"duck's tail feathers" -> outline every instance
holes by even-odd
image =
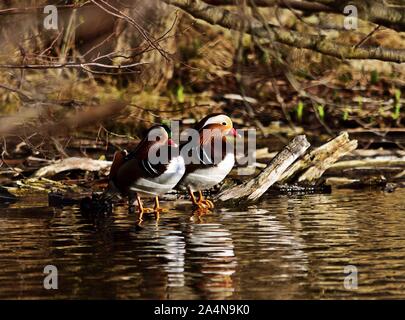
[[[119,190],[111,180],[106,190],[103,192],[102,196],[101,196],[103,200],[111,200],[116,197],[121,198],[121,194]]]
[[[129,154],[126,150],[121,150],[123,151],[119,151],[115,152],[110,170],[109,177],[108,176],[109,183],[107,188],[102,195],[102,198],[106,200],[110,200],[115,197],[120,197],[120,190],[115,186],[114,181],[119,170],[119,169],[125,161],[125,157]]]
[[[117,151],[115,152],[113,160],[110,171],[109,178],[110,181],[114,180],[119,170],[119,169],[125,161],[125,158],[128,154],[129,153],[125,150],[121,150],[123,151]]]

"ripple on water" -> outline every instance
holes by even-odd
[[[186,205],[161,215],[160,221],[146,218],[140,231],[135,226],[135,216],[127,214],[125,207],[116,207],[113,216],[94,218],[81,215],[76,207],[60,209],[46,207],[42,198],[38,201],[34,198],[2,208],[0,219],[0,298],[133,298],[178,299],[209,298],[215,299],[328,298],[405,298],[405,190],[399,190],[390,194],[374,191],[340,191],[327,195],[281,196],[267,197],[259,204],[245,208],[225,208],[201,217],[194,216]],[[55,264],[59,271],[59,290],[50,292],[42,288],[43,269],[46,264]],[[358,287],[355,291],[344,288],[344,268],[349,265],[357,266],[358,273]]]

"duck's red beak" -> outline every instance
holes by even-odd
[[[173,140],[169,138],[168,141],[168,145],[171,146],[177,147],[178,146]]]
[[[229,133],[231,135],[238,138],[242,137],[239,135],[241,134],[238,134],[237,130],[234,128],[232,128]]]

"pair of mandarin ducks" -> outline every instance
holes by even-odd
[[[213,202],[203,197],[202,191],[207,190],[221,182],[229,173],[234,166],[235,158],[233,148],[228,148],[231,142],[227,140],[228,136],[238,136],[231,120],[226,114],[209,114],[194,126],[198,136],[194,141],[178,146],[172,141],[170,128],[164,125],[156,125],[150,128],[143,139],[132,152],[120,151],[115,153],[109,176],[109,185],[106,193],[112,195],[118,195],[128,196],[129,208],[132,209],[137,205],[141,220],[144,213],[151,212],[158,214],[163,211],[159,204],[159,197],[175,188],[188,191],[192,202],[199,210],[209,210],[214,208]],[[169,153],[166,163],[156,163],[150,159],[150,155],[159,153],[163,149]],[[144,207],[141,200],[143,196],[155,196],[155,204],[153,209]],[[185,156],[191,151],[197,155],[197,161],[185,162]],[[199,195],[197,199],[195,195],[197,191]]]

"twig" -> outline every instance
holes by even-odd
[[[32,98],[27,95],[19,89],[13,88],[3,84],[0,84],[0,88],[2,88],[18,94],[18,95],[24,102],[28,102],[33,100]]]
[[[112,69],[126,69],[141,65],[150,64],[147,62],[141,62],[125,65],[111,65],[93,62],[82,63],[70,62],[65,63],[43,64],[44,65],[38,64],[0,64],[0,69],[49,69],[72,68],[81,68],[87,71],[89,70],[85,67],[98,67]]]

